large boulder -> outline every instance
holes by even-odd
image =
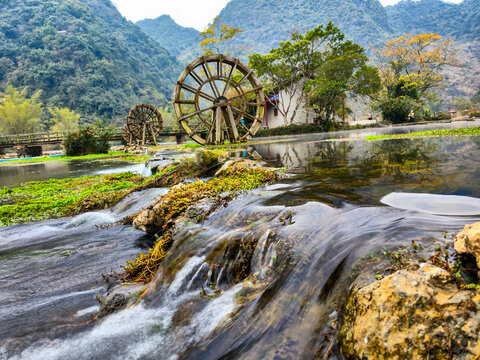
[[[422,263],[417,270],[401,270],[380,280],[364,286],[353,283],[349,298],[345,307],[338,339],[339,348],[346,359],[471,359],[480,354],[480,294],[473,291],[459,290],[453,277],[446,271],[433,265]]]
[[[463,230],[455,237],[454,244],[455,250],[460,254],[467,254],[472,255],[475,257],[478,267],[480,267],[480,222],[477,223],[466,225]]]

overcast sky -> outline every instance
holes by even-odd
[[[228,2],[230,0],[111,0],[116,4],[119,11],[128,19],[134,22],[147,18],[155,18],[161,15],[166,14],[170,15],[177,23],[185,27],[192,27],[198,30],[202,30],[206,27]],[[379,0],[384,5],[391,5],[399,1],[397,0]],[[449,1],[458,3],[462,0],[451,0]]]

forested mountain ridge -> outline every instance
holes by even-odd
[[[274,2],[267,0],[231,0],[218,15],[225,24],[244,30],[234,41],[244,49],[242,56],[251,52],[265,53],[277,46],[279,42],[287,39],[292,31],[303,32],[316,26],[332,21],[345,33],[347,37],[364,46],[377,45],[389,39],[408,33],[418,34],[436,32],[444,36],[454,37],[463,41],[480,40],[480,0],[465,0],[459,4],[448,3],[441,0],[404,0],[392,6],[383,7],[378,0],[279,0]],[[181,57],[194,52],[199,48],[197,39],[198,31],[180,26],[168,16],[164,15],[156,19],[147,19],[136,22],[142,29],[172,53]]]
[[[41,101],[49,106],[67,107],[80,113],[85,118],[98,117],[105,121],[123,118],[130,107],[139,102],[149,102],[156,105],[163,105],[170,99],[172,87],[180,69],[176,59],[134,24],[126,20],[109,0],[8,0],[0,3],[0,90],[10,83],[19,89],[28,86],[30,93],[42,89]]]
[[[244,32],[238,36],[238,41],[257,52],[266,52],[270,49],[277,46],[279,42],[287,39],[292,31],[304,32],[321,24],[327,24],[330,20],[336,25],[350,38],[365,46],[387,39],[391,32],[385,10],[378,0],[281,0],[277,1],[261,0],[231,0],[218,15],[225,24],[241,28]]]
[[[198,45],[200,41],[199,35],[199,31],[193,28],[189,28],[178,25],[169,15],[163,15],[155,19],[144,19],[135,23],[147,34],[157,41],[173,55],[181,60],[191,60],[185,58],[189,57],[193,58],[201,54],[201,50]]]
[[[418,1],[408,0],[403,0],[393,6],[388,6],[385,8],[391,28],[392,28],[394,35],[400,35],[406,33],[430,33],[435,32],[445,36],[453,37],[459,40],[480,40],[480,0],[465,0],[459,4],[448,3],[441,0],[422,0]]]
[[[393,6],[383,7],[378,0],[231,0],[218,15],[224,23],[244,30],[235,38],[234,43],[240,50],[235,55],[245,59],[252,52],[266,53],[272,48],[278,47],[279,42],[289,39],[291,31],[304,32],[319,25],[333,21],[347,37],[367,48],[378,45],[407,33],[415,34],[436,32],[445,37],[454,38],[461,67],[447,69],[445,75],[446,83],[449,88],[445,93],[449,98],[473,94],[478,88],[480,81],[480,0],[465,0],[459,4],[448,3],[441,0],[403,0]],[[155,28],[155,20],[151,20],[151,27],[143,27],[144,31],[153,37],[163,46],[183,42],[182,29],[178,24]],[[182,48],[179,55],[185,63],[195,58],[194,53],[200,49],[197,41],[191,41],[191,49]]]

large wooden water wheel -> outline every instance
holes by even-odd
[[[202,56],[187,66],[178,79],[174,94],[174,107],[178,122],[189,136],[201,145],[220,144],[227,140],[233,143],[247,140],[255,135],[263,120],[264,106],[264,97],[262,86],[258,81],[252,70],[233,57],[218,54]]]
[[[156,143],[157,136],[162,132],[163,124],[163,120],[161,114],[154,106],[147,104],[138,104],[131,108],[127,116],[127,122],[126,126],[128,131],[131,135],[131,139],[140,143],[143,145],[146,143]]]

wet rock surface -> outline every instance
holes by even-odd
[[[476,260],[477,266],[480,267],[480,222],[472,224],[464,226],[466,227],[455,237],[454,243],[455,249],[459,254],[473,255]]]
[[[417,270],[401,270],[365,286],[354,282],[344,312],[338,339],[340,352],[348,359],[472,359],[480,353],[480,294],[474,291],[460,290],[451,275],[442,268],[422,262]]]
[[[161,176],[158,181],[165,183],[176,183],[178,184],[172,187],[171,192],[177,191],[181,192],[184,184],[177,183],[194,176],[208,176],[212,169],[219,169],[214,173],[209,175],[218,178],[223,178],[236,171],[241,173],[248,170],[263,168],[264,164],[256,161],[240,158],[230,158],[228,153],[216,150],[206,150],[200,149],[177,165],[171,172],[168,172]],[[153,204],[138,215],[133,221],[133,227],[149,233],[155,233],[170,228],[174,225],[172,219],[165,218],[162,209],[174,207],[175,204],[171,204],[168,199],[160,199],[157,203]],[[188,208],[184,217],[190,221],[199,222],[213,212],[217,207],[227,203],[230,199],[229,193],[215,195],[216,200],[205,198],[198,198],[194,204]],[[276,169],[270,168],[265,168],[268,171],[276,172]],[[185,196],[190,196],[186,192]]]

